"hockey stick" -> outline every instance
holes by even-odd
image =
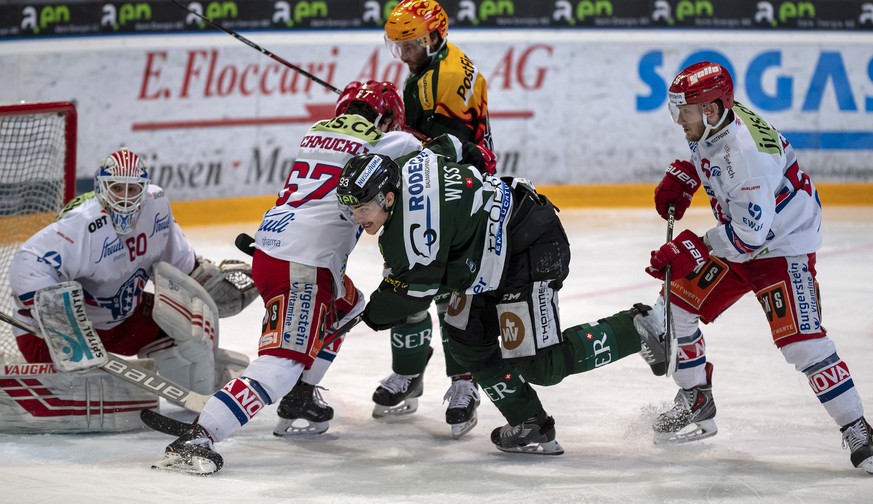
[[[671,304],[671,267],[668,265],[665,269],[664,289],[665,331],[663,346],[667,361],[666,376],[670,378],[676,369],[678,358],[678,350],[675,332],[673,326]],[[667,228],[666,243],[672,242],[675,220],[675,207],[671,204],[668,210]]]
[[[152,410],[148,409],[143,409],[140,414],[140,418],[143,423],[150,428],[156,431],[176,437],[183,435],[191,425],[182,421],[174,419]]]
[[[187,389],[171,381],[164,379],[154,372],[146,369],[132,362],[120,358],[107,352],[108,361],[99,368],[112,375],[131,384],[165,399],[170,402],[196,412],[200,412],[210,396],[206,396]],[[0,311],[0,320],[32,334],[40,334],[37,329]]]
[[[246,254],[253,257],[254,251],[254,238],[246,233],[240,233],[235,240],[235,245],[237,249]]]
[[[246,38],[197,12],[188,8],[177,0],[170,0],[175,4],[206,22],[210,25],[224,32],[265,55],[285,66],[299,73],[330,90],[337,94],[341,94],[341,90],[327,82],[306,71]]]

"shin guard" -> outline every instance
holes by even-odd
[[[391,329],[392,363],[392,369],[395,373],[405,375],[414,375],[423,372],[428,360],[428,352],[432,337],[432,320],[429,312],[425,311],[415,315],[423,315],[423,317],[414,316],[404,324],[396,326]]]

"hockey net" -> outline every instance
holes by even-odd
[[[0,230],[0,311],[12,316],[13,307],[12,296],[8,273],[13,254],[23,242],[54,219],[65,203],[75,196],[76,135],[77,116],[74,104],[67,102],[51,102],[8,105],[0,104]],[[18,362],[23,360],[9,325],[0,321],[0,362]]]

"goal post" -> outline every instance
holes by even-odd
[[[13,310],[11,287],[9,283],[8,272],[13,255],[24,241],[51,222],[66,203],[75,196],[76,164],[77,112],[72,102],[0,104],[0,230],[0,311],[11,315]],[[10,327],[0,322],[0,362],[23,361]]]

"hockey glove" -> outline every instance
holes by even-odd
[[[367,309],[362,315],[362,321],[369,327],[374,331],[380,331],[389,329],[398,323],[377,323],[371,320]]]
[[[483,174],[488,174],[492,175],[496,173],[496,156],[493,151],[481,145],[470,142],[464,142],[461,162],[472,165]]]
[[[684,277],[701,265],[705,263],[709,256],[707,246],[696,234],[689,230],[685,230],[673,240],[665,244],[657,250],[651,252],[650,266],[645,269],[647,273],[660,281],[665,279],[664,269],[670,265],[673,279]]]
[[[659,215],[666,220],[668,219],[668,210],[671,203],[675,208],[674,218],[680,220],[691,203],[694,194],[700,186],[701,182],[693,164],[687,161],[675,160],[668,168],[664,177],[655,190],[654,197],[656,209]]]

